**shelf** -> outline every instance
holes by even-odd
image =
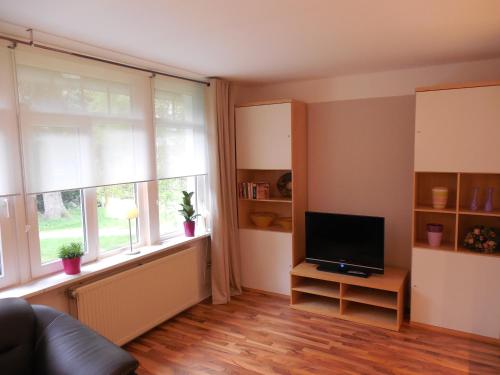
[[[348,319],[356,322],[374,325],[383,328],[394,329],[398,326],[397,319],[397,312],[393,310],[352,302],[345,307],[344,316]]]
[[[243,198],[239,198],[240,201],[257,202],[262,202],[281,203],[285,203],[290,204],[292,203],[292,199],[290,198],[284,198],[280,197],[278,198],[272,197],[268,199],[253,199]]]
[[[489,212],[480,210],[474,211],[465,209],[461,209],[459,212],[460,215],[470,215],[481,216],[496,217],[500,217],[500,210],[496,210]]]
[[[291,305],[292,308],[318,314],[323,315],[334,317],[339,317],[340,305],[340,301],[337,299],[333,299],[325,297],[305,295],[298,296],[297,302]]]
[[[415,207],[414,211],[419,212],[439,213],[446,214],[456,214],[456,210],[454,208],[446,209],[436,209],[431,206],[421,206],[423,205]]]
[[[417,207],[428,207],[432,209],[432,189],[435,187],[447,187],[448,189],[447,207],[441,211],[455,210],[457,198],[457,187],[458,175],[455,173],[443,173],[421,172],[416,172],[415,177],[415,198],[414,205]]]
[[[408,271],[400,268],[386,266],[384,270],[384,274],[372,274],[369,278],[364,278],[348,275],[317,270],[317,264],[303,262],[293,268],[291,272],[291,275],[300,277],[326,281],[366,287],[369,288],[380,289],[389,291],[398,292],[407,276]]]
[[[250,224],[246,224],[244,225],[240,225],[239,228],[242,229],[246,229],[264,231],[278,232],[287,233],[292,233],[292,230],[286,230],[279,226],[270,226],[265,228],[259,227]]]
[[[456,249],[455,248],[454,244],[450,242],[448,243],[441,243],[441,246],[439,247],[432,247],[426,242],[418,241],[414,243],[414,247],[429,249],[436,250],[449,251],[453,251]]]
[[[462,253],[470,254],[474,255],[483,256],[496,257],[500,257],[500,251],[498,251],[498,247],[495,253],[482,253],[473,251],[464,247],[460,246],[458,249],[459,252]]]
[[[340,287],[338,283],[327,282],[319,280],[303,279],[305,280],[300,280],[300,284],[292,288],[292,290],[304,293],[334,298],[340,298]]]
[[[414,229],[414,246],[421,246],[427,248],[433,248],[428,244],[427,235],[427,229],[426,225],[432,223],[442,224],[443,228],[442,243],[439,249],[446,250],[454,250],[455,237],[456,231],[456,214],[429,212],[415,212]]]
[[[346,291],[341,299],[365,304],[397,310],[397,294],[394,292],[389,292],[381,290],[364,288],[353,286],[348,286]]]

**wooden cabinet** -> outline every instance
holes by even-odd
[[[238,197],[238,220],[240,231],[241,263],[244,287],[288,295],[290,294],[290,268],[302,261],[305,256],[304,216],[307,205],[307,124],[305,104],[291,100],[282,100],[274,102],[257,103],[239,106],[235,109],[237,177],[238,191],[240,186],[250,183],[269,184],[269,196],[257,199],[247,193]],[[250,217],[256,213],[270,213],[276,217],[268,227],[257,227]],[[281,177],[291,175],[292,196],[285,196],[276,185]]]
[[[500,258],[496,257],[477,256],[469,254],[414,248],[412,258],[411,307],[411,321],[475,334],[500,339],[500,292],[498,288],[500,284]]]
[[[416,97],[415,163],[415,170],[426,172],[468,172],[497,173],[500,165],[500,86],[478,87],[417,92]]]
[[[249,288],[287,295],[290,293],[290,278],[289,274],[292,266],[292,233],[280,233],[269,231],[265,231],[246,229],[240,229],[240,244],[242,267],[242,282],[244,286]]]
[[[404,309],[404,300],[406,288],[407,270],[386,266],[383,275],[374,274],[367,278],[361,278],[353,276],[326,272],[317,270],[317,265],[309,263],[301,263],[292,269],[292,288],[291,307],[296,309],[348,320],[393,330],[399,330],[403,321]]]
[[[238,169],[259,169],[290,170],[292,165],[291,154],[291,145],[292,103],[274,104],[253,106],[239,107],[235,109],[236,123],[236,135],[237,163]]]
[[[412,270],[411,321],[465,332],[500,339],[500,257],[499,248],[493,253],[478,253],[464,247],[465,235],[476,226],[495,228],[500,234],[500,82],[495,84],[471,85],[464,87],[446,87],[417,90],[416,115]],[[444,208],[434,208],[432,204],[432,191],[433,187],[447,187],[449,200]],[[440,246],[430,246],[428,241],[427,224],[440,224],[444,227]],[[488,195],[492,197],[492,207],[484,208]],[[474,195],[477,206],[471,204]]]

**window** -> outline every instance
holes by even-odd
[[[44,264],[58,260],[58,250],[61,246],[74,242],[80,242],[86,249],[85,242],[85,224],[81,190],[70,190],[72,191],[55,192],[40,194],[36,194],[36,200],[41,263]]]
[[[192,203],[197,213],[201,215],[201,220],[198,218],[198,223],[202,224],[204,230],[206,225],[205,221],[207,214],[207,208],[206,201],[207,197],[206,182],[206,174],[199,176],[195,176],[166,179],[158,181],[158,198],[159,210],[160,236],[164,236],[182,231],[182,224],[184,220],[179,211],[183,196],[182,191],[194,192]]]
[[[112,186],[100,187],[96,188],[99,238],[100,251],[105,253],[128,246],[130,242],[129,233],[129,221],[127,218],[129,211],[137,207],[136,188],[136,184],[122,184]],[[131,219],[132,237],[132,243],[138,243],[138,219]]]
[[[59,248],[71,242],[80,242],[86,250],[81,262],[86,263],[128,248],[131,234],[133,244],[157,243],[160,232],[163,237],[183,233],[183,219],[179,212],[183,189],[194,192],[192,203],[201,217],[196,227],[205,230],[208,197],[206,156],[205,85],[172,78],[152,77],[146,73],[21,46],[11,49],[0,40],[0,177],[0,288],[63,270],[58,255]],[[127,214],[139,205],[143,214],[129,220]]]
[[[166,179],[158,181],[158,196],[160,223],[160,236],[162,236],[181,231],[182,229],[183,218],[178,211],[181,207],[180,204],[182,201],[182,191],[195,191],[195,177],[181,177],[179,178]]]

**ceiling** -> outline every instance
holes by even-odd
[[[238,81],[259,83],[318,78],[490,58],[500,56],[500,0],[253,0],[93,0],[79,1],[57,0],[0,0],[0,19],[85,43],[191,71],[206,76],[216,76]]]

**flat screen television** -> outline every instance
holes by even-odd
[[[363,216],[315,212],[306,212],[305,217],[306,241],[306,262],[318,264],[318,269],[327,271],[347,273],[359,276],[367,276],[371,273],[384,273],[384,217]]]

